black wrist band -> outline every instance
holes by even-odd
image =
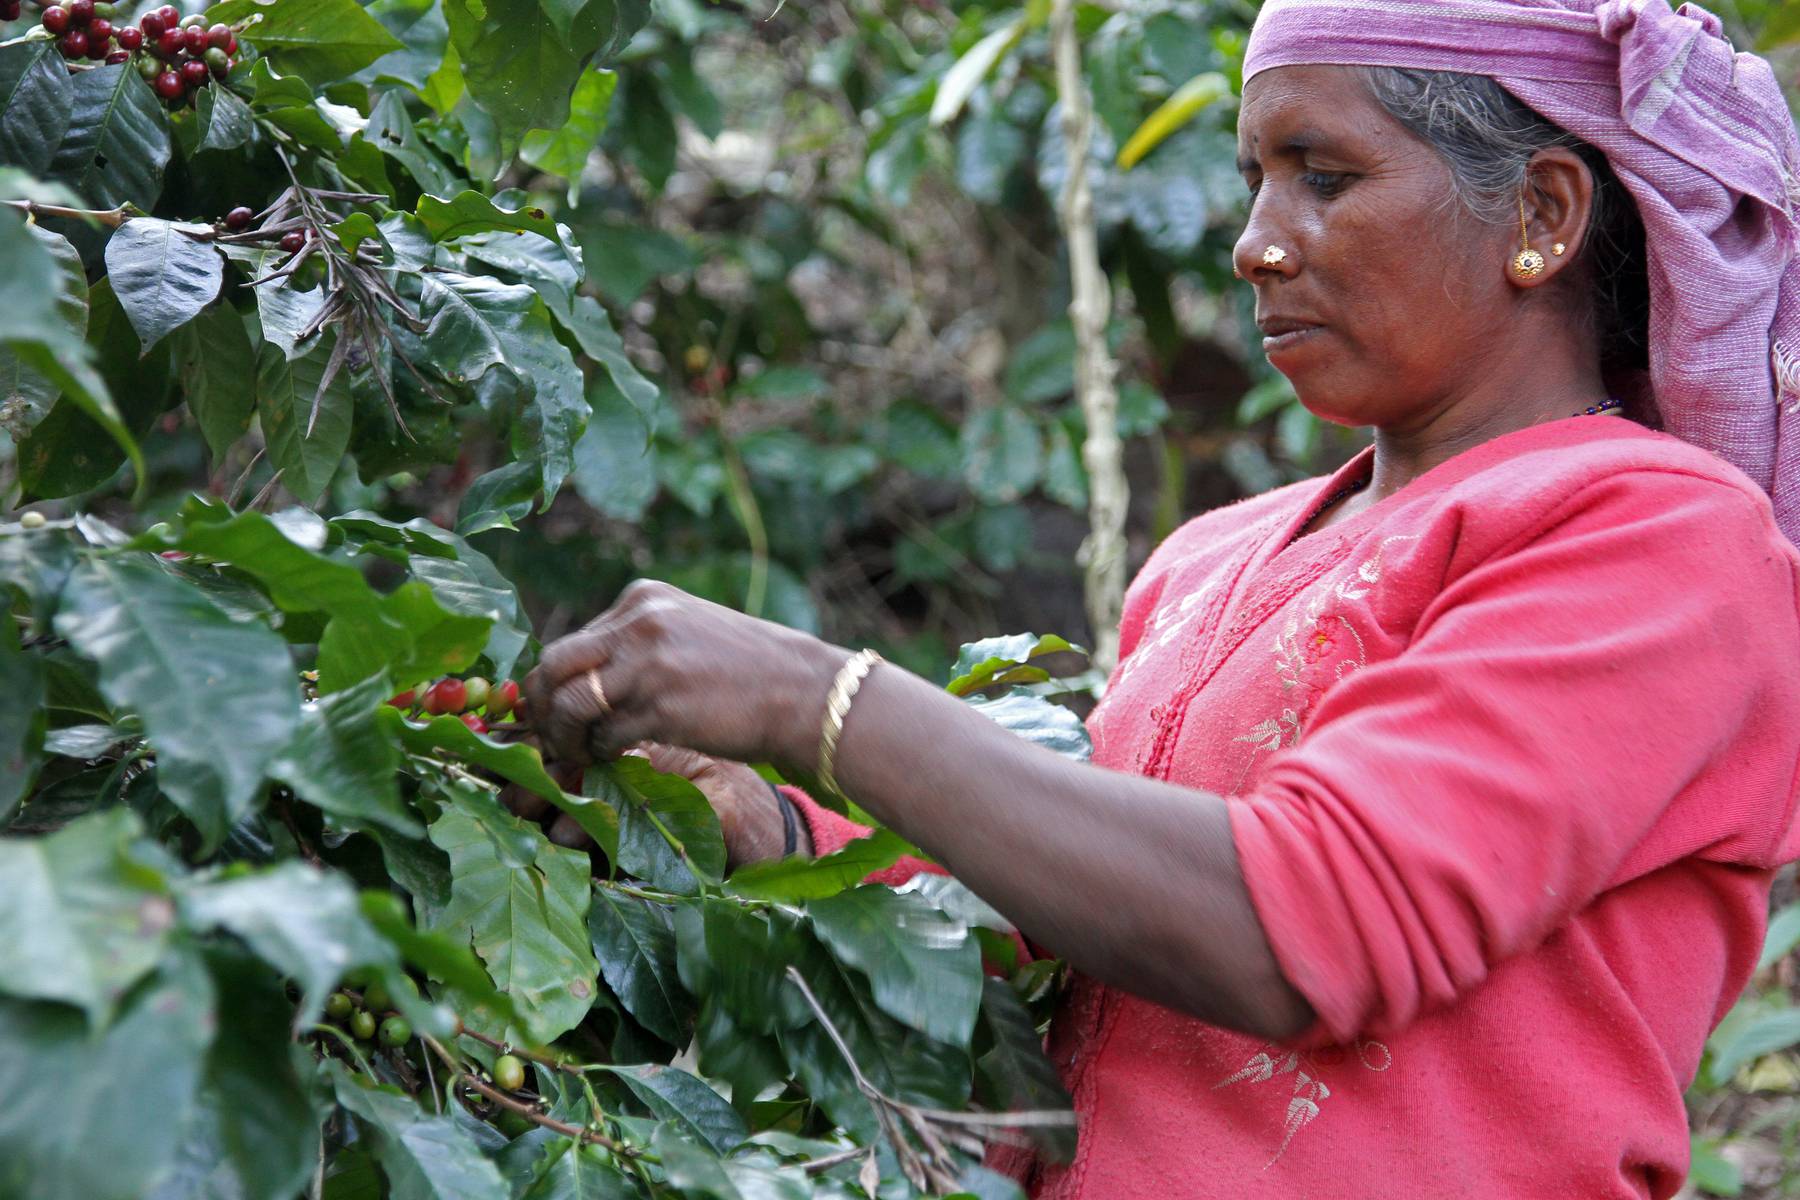
[[[792,801],[782,793],[775,784],[769,783],[771,790],[775,796],[782,815],[783,825],[783,858],[798,853],[798,819]]]

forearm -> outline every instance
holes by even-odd
[[[916,676],[883,664],[865,679],[845,724],[834,770],[842,788],[867,810],[926,850],[1031,936],[1095,978],[1217,1024],[1273,1038],[1297,1034],[1311,1021],[1310,1008],[1283,978],[1240,875],[1225,803],[1214,795],[1073,762],[1027,743]]]

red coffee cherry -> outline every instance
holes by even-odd
[[[179,10],[172,4],[164,4],[155,11],[166,28],[176,28],[179,24],[181,17]]]
[[[179,30],[166,30],[158,37],[155,49],[157,56],[166,60],[172,61],[180,56],[184,48],[184,38]]]
[[[209,44],[213,47],[229,51],[233,36],[229,27],[222,23],[215,23],[207,29],[207,37]]]
[[[234,232],[238,232],[248,228],[254,219],[254,211],[244,205],[234,208],[227,213],[223,222],[228,229]]]
[[[161,36],[166,27],[159,14],[153,11],[142,16],[139,23],[142,36],[153,41]]]
[[[207,46],[207,37],[205,29],[197,25],[186,27],[180,31],[184,41],[185,48],[189,54],[196,56],[203,54]]]
[[[489,732],[489,727],[485,720],[473,713],[462,713],[459,719],[472,731],[478,734],[485,734]]]
[[[121,50],[116,50],[106,54],[104,62],[108,65],[114,65],[126,63],[130,60],[131,56],[127,51]]]
[[[94,0],[68,0],[67,8],[69,13],[71,23],[76,26],[85,26],[94,18]]]
[[[85,57],[88,47],[86,35],[82,30],[72,29],[62,35],[58,42],[58,49],[64,57],[71,60]]]
[[[397,708],[404,709],[412,707],[416,699],[415,691],[410,689],[399,693],[389,699],[386,704]]]
[[[299,252],[306,246],[307,236],[303,231],[289,231],[282,238],[279,244],[282,251],[291,254]]]
[[[60,6],[53,6],[45,9],[40,18],[42,26],[48,31],[55,34],[60,34],[68,30],[71,25],[71,18],[68,9]]]
[[[174,70],[166,70],[158,75],[154,83],[154,88],[157,94],[165,100],[174,100],[184,96],[185,88],[179,75]]]
[[[190,60],[182,64],[181,71],[183,80],[189,90],[194,90],[206,85],[210,82],[210,71],[204,62]]]
[[[0,0],[0,21],[14,21],[20,19],[22,8],[22,0]]]
[[[466,707],[466,689],[462,679],[447,677],[432,685],[425,694],[423,705],[427,712],[436,715],[459,713]]]
[[[87,56],[91,61],[100,62],[106,60],[111,50],[110,42],[96,38],[91,31],[87,31],[88,41]]]
[[[144,34],[141,28],[133,26],[125,26],[118,29],[115,33],[115,39],[121,49],[130,52],[134,52],[142,48],[144,41]]]

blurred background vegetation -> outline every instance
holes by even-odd
[[[650,22],[610,71],[590,71],[577,88],[572,123],[558,135],[534,134],[502,180],[569,225],[630,357],[661,395],[624,396],[600,374],[571,482],[546,513],[530,513],[535,468],[514,463],[488,426],[441,407],[406,414],[418,442],[365,440],[356,471],[341,471],[321,507],[431,516],[466,533],[517,583],[545,641],[597,614],[629,578],[645,574],[848,644],[871,644],[926,675],[942,676],[960,641],[1027,628],[1089,642],[1075,552],[1087,530],[1082,414],[1073,397],[1067,266],[1052,204],[1069,166],[1058,121],[1044,2],[979,4],[950,0],[793,0],[787,4],[652,0]],[[1108,337],[1121,364],[1120,426],[1132,490],[1132,566],[1183,518],[1334,466],[1363,444],[1365,435],[1315,422],[1260,357],[1247,289],[1234,285],[1228,256],[1245,211],[1232,137],[1243,48],[1257,6],[1247,0],[1122,0],[1078,7],[1084,70],[1098,119],[1087,163],[1115,306]],[[1693,1096],[1697,1186],[1717,1195],[1800,1195],[1800,1010],[1793,1003],[1800,911],[1782,909],[1758,983],[1715,1038]],[[252,496],[269,470],[238,459],[214,464],[185,410],[158,410],[145,439],[162,505],[172,509],[192,488],[225,494],[248,469]],[[389,179],[406,207],[445,162],[489,178],[499,167],[472,111],[423,119]],[[1792,84],[1800,3],[1745,0],[1717,4],[1739,46],[1763,46]],[[442,54],[443,20],[428,0],[372,0],[367,7],[426,62]],[[234,181],[229,176],[170,180],[196,213],[229,208]],[[125,500],[116,476],[70,504],[103,510]]]

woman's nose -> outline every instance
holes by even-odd
[[[1279,221],[1271,219],[1264,205],[1253,204],[1251,213],[1233,251],[1234,272],[1240,277],[1254,282],[1260,278],[1272,276],[1290,278],[1299,270],[1300,258],[1296,241],[1285,234]]]

